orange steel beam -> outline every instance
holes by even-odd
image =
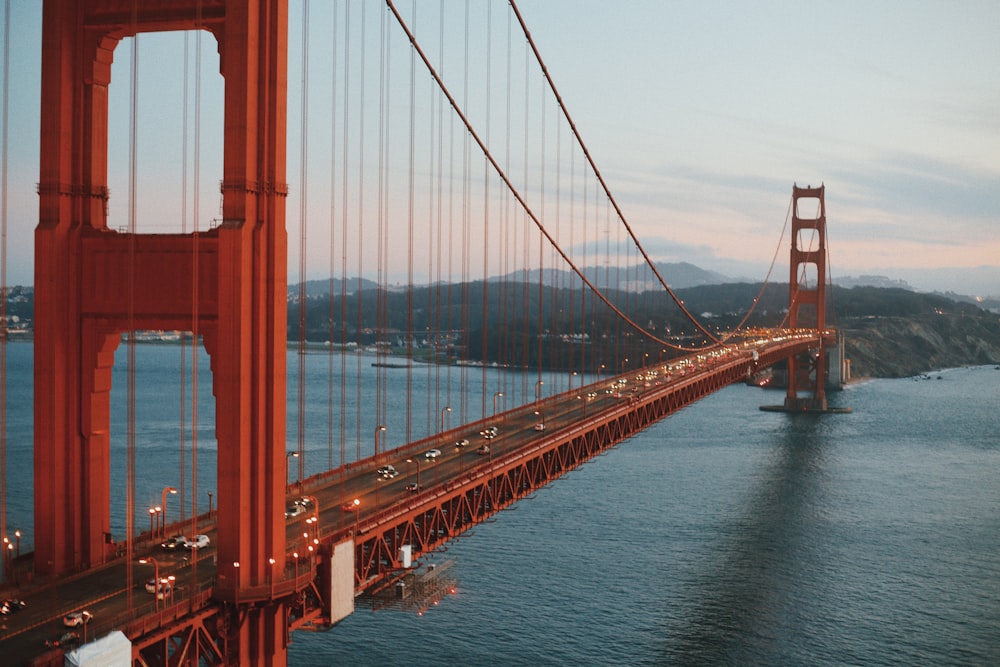
[[[45,0],[43,12],[39,222],[35,232],[35,573],[54,576],[95,566],[111,557],[105,537],[110,531],[110,392],[113,355],[123,332],[132,329],[179,329],[200,333],[212,361],[213,387],[217,403],[219,561],[241,563],[228,591],[261,586],[272,576],[269,559],[284,552],[285,350],[287,234],[285,229],[286,167],[287,0]],[[114,50],[122,39],[144,31],[208,30],[217,38],[225,83],[223,205],[223,225],[210,232],[182,235],[134,235],[111,231],[107,225],[108,89]],[[285,663],[285,609],[275,602],[247,610],[231,650],[241,664]]]

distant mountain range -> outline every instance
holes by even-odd
[[[915,286],[905,279],[883,275],[835,276],[832,283],[841,288],[873,287],[939,294],[956,301],[975,304],[986,310],[1000,313],[1000,267],[977,267],[972,269],[932,269],[915,275],[921,284]],[[737,283],[760,283],[760,278],[731,277],[717,271],[707,270],[687,262],[656,263],[656,270],[670,287],[675,290],[696,287]],[[586,267],[583,271],[588,280],[599,288],[627,291],[641,291],[652,288],[658,283],[651,270],[637,264],[631,267]],[[348,278],[346,284],[340,279],[310,280],[305,283],[307,298],[315,298],[329,293],[353,295],[357,292],[376,288],[378,283],[364,278]],[[544,272],[544,285],[554,287],[576,288],[580,286],[580,280],[572,271],[549,269]],[[538,281],[539,270],[524,271],[488,279],[490,283],[507,282]],[[778,267],[772,274],[772,281],[781,282],[787,281],[787,267]],[[290,300],[298,301],[299,284],[289,284],[288,291]],[[405,284],[389,285],[390,292],[405,289]],[[939,286],[928,288],[930,284]]]

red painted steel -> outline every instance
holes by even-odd
[[[792,237],[790,263],[788,326],[793,330],[801,327],[826,332],[826,296],[827,268],[825,184],[815,188],[794,186],[792,196]],[[804,409],[827,410],[825,390],[827,372],[826,341],[821,337],[819,351],[789,358],[785,409]],[[812,216],[799,209],[803,200],[815,200],[817,210]],[[807,284],[804,273],[810,270],[815,273],[814,284]],[[809,231],[814,232],[809,239],[810,247],[802,246]],[[811,392],[812,396],[808,398],[799,397],[799,391]]]
[[[43,11],[40,198],[39,222],[35,235],[35,517],[35,573],[52,576],[94,567],[109,558],[109,398],[113,352],[129,329],[175,329],[200,332],[212,361],[214,392],[217,400],[219,561],[241,563],[229,591],[258,586],[272,578],[270,559],[285,552],[284,524],[286,251],[285,213],[287,0],[46,0]],[[210,30],[218,41],[225,86],[225,140],[222,226],[210,232],[182,235],[132,235],[107,229],[108,88],[114,49],[122,39],[148,30]],[[284,664],[286,610],[274,602],[244,610],[226,656],[242,664]]]

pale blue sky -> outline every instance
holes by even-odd
[[[834,275],[880,273],[911,279],[936,269],[1000,266],[1000,4],[993,2],[665,2],[661,0],[521,0],[518,4],[547,65],[598,166],[650,255],[665,261],[687,261],[734,276],[762,278],[783,226],[792,184],[826,184],[831,262]],[[32,238],[37,215],[40,2],[14,0],[12,17],[8,197],[8,284],[32,282]],[[140,40],[140,148],[163,142],[162,153],[177,150],[176,159],[139,158],[146,175],[139,188],[153,202],[179,167],[178,137],[163,128],[180,127],[183,63],[176,36],[143,36]],[[291,0],[288,180],[293,193],[288,205],[290,282],[297,280],[300,138],[300,2]],[[204,75],[199,228],[218,215],[220,77]],[[329,91],[315,81],[328,66],[324,33],[331,2],[312,1],[310,10],[310,128],[329,117]],[[111,144],[112,227],[127,223],[127,132],[121,132]],[[318,127],[309,131],[309,208],[330,209],[324,190],[327,132]],[[129,40],[115,52],[112,123],[127,128]],[[424,0],[418,6],[418,28],[438,21],[438,1]],[[465,3],[445,0],[449,23],[460,28]],[[213,40],[202,38],[206,72],[218,71]],[[309,277],[326,277],[324,251],[309,259]],[[366,20],[376,23],[384,5],[370,3]],[[507,25],[502,2],[491,13],[496,25]],[[999,284],[959,291],[1000,293]],[[408,59],[396,26],[395,51]],[[399,2],[402,14],[413,16],[409,3]],[[176,214],[164,227],[180,230]],[[353,20],[359,20],[361,4],[353,3]]]

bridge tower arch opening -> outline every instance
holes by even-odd
[[[284,576],[271,565],[285,553],[284,508],[287,236],[285,226],[286,176],[287,0],[175,0],[169,3],[128,0],[46,0],[43,9],[39,221],[35,231],[34,439],[35,462],[35,571],[40,576],[56,576],[97,566],[108,558],[110,387],[114,353],[124,332],[140,329],[172,329],[199,333],[210,356],[216,405],[218,562],[241,565],[219,574],[217,596],[239,608],[240,593],[275,586]],[[108,94],[114,50],[123,39],[139,32],[207,29],[218,41],[224,88],[223,223],[210,231],[185,234],[142,234],[117,231],[108,227]],[[280,602],[260,600],[239,610],[239,628],[229,641],[241,664],[284,664],[287,612]]]

